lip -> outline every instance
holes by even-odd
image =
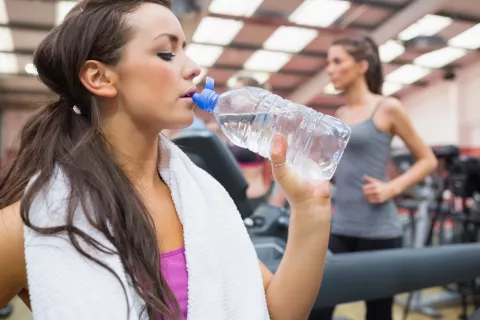
[[[196,92],[196,88],[195,87],[190,89],[185,93],[185,94],[180,97],[180,98],[185,99],[192,99],[193,96]]]

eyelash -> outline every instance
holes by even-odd
[[[166,61],[171,61],[176,55],[172,53],[158,53],[157,55],[162,59]]]

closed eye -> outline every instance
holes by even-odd
[[[167,61],[171,61],[175,55],[176,54],[170,53],[158,53],[157,55],[163,60]]]

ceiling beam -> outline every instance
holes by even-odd
[[[387,9],[397,11],[403,9],[406,5],[407,4],[399,3],[393,3],[389,2],[390,0],[379,1],[377,0],[349,0],[352,4],[361,5],[366,5],[378,8]]]
[[[447,2],[447,0],[416,0],[400,11],[369,34],[379,45],[386,41],[395,37],[404,29],[425,15],[439,10],[443,4]],[[322,70],[303,85],[297,88],[288,98],[296,103],[305,104],[316,96],[330,81],[330,80],[325,70]]]
[[[468,22],[473,24],[477,24],[480,23],[480,18],[477,16],[460,13],[453,12],[447,11],[439,11],[435,14],[442,16],[444,16],[450,18],[454,20],[459,20],[464,22]]]
[[[282,70],[274,73],[277,74],[290,75],[297,76],[310,77],[314,75],[315,74],[314,70],[313,72],[300,70]],[[239,71],[246,70],[241,66],[225,64],[215,64],[213,67],[209,68],[210,70],[215,69],[224,70]],[[257,72],[264,72],[266,71],[258,70],[250,70],[248,71]]]
[[[213,13],[209,13],[208,16],[220,18],[225,19],[241,21],[246,24],[253,25],[251,24],[266,25],[275,27],[286,26],[292,26],[316,30],[324,34],[340,34],[351,33],[360,30],[369,31],[375,28],[375,25],[370,25],[355,23],[350,24],[349,28],[340,29],[333,27],[318,27],[307,25],[297,24],[289,21],[287,17],[280,15],[273,15],[271,14],[267,16],[263,15],[246,17],[240,16]]]
[[[268,50],[275,52],[291,54],[294,56],[305,57],[317,58],[323,60],[327,58],[327,52],[322,51],[308,50],[304,50],[298,53],[294,53],[286,51],[278,50]],[[232,42],[228,45],[224,46],[225,49],[230,49],[242,51],[255,51],[264,49],[259,45],[253,45],[249,44]],[[13,51],[4,51],[0,50],[0,52],[5,53],[13,53],[19,55],[33,56],[35,50],[25,49],[16,49]],[[395,60],[388,62],[388,64],[396,66],[402,66],[406,64],[412,63],[412,60],[395,59]],[[301,75],[306,75],[311,76],[315,74],[310,72],[306,73],[299,71],[292,71],[293,73]],[[207,45],[211,45],[208,43],[195,42],[196,44]],[[452,64],[447,67],[454,68],[458,67],[458,65]],[[473,51],[479,51],[480,49],[476,50],[470,50]],[[220,66],[218,68],[225,69]],[[214,64],[213,68],[217,67]],[[281,73],[285,71],[281,71]]]

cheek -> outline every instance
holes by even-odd
[[[344,65],[346,66],[342,66],[339,70],[339,76],[341,76],[342,80],[347,82],[351,80],[357,76],[356,70],[350,66]]]
[[[174,98],[178,98],[179,90],[177,85],[178,81],[178,73],[173,62],[166,62],[156,57],[147,57],[133,61],[129,61],[128,68],[125,68],[121,78],[122,82],[121,86],[126,99],[129,101],[134,102],[136,107],[143,105],[149,106],[163,104],[173,102]]]

